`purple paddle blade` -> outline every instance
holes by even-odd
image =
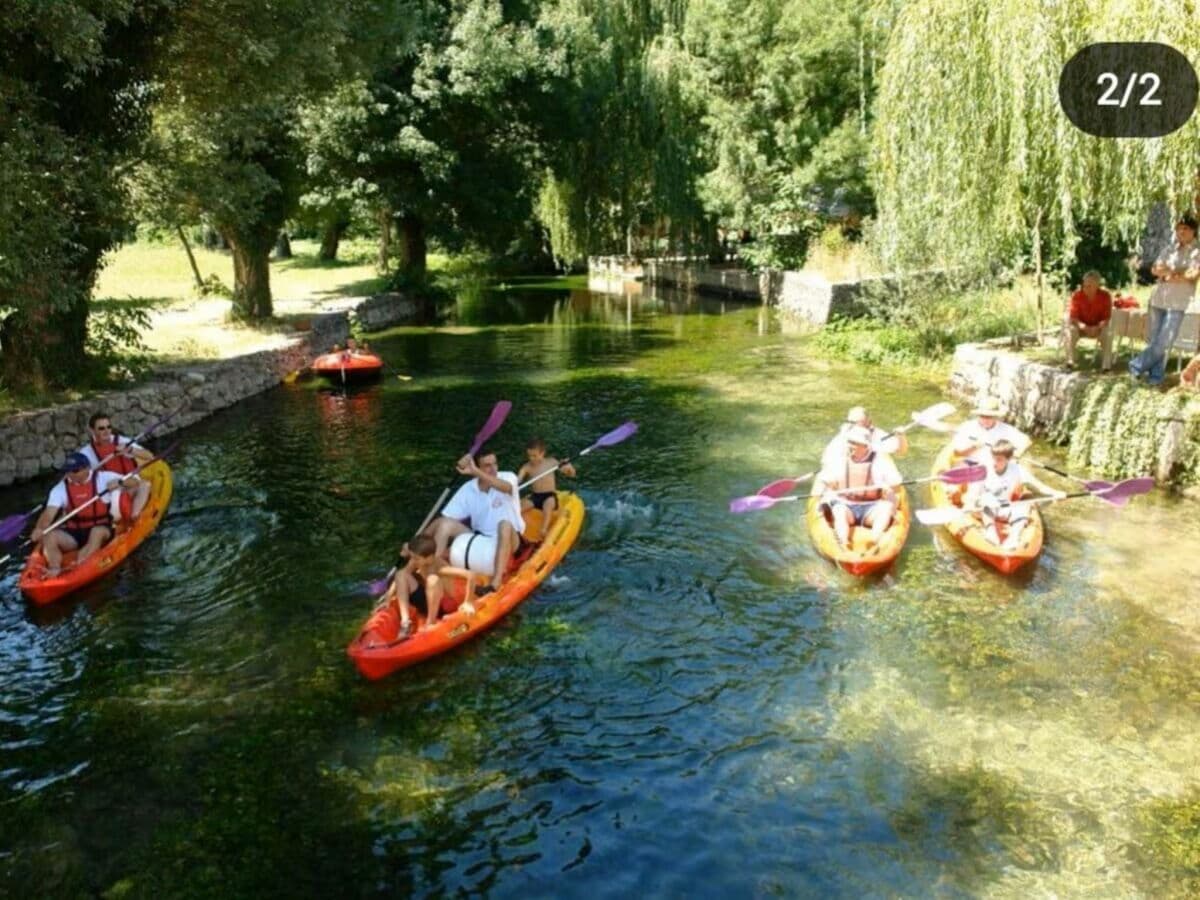
[[[977,465],[952,468],[938,474],[937,479],[945,484],[957,485],[977,482],[986,478],[986,467]]]
[[[1090,480],[1083,483],[1087,490],[1092,493],[1097,493],[1110,490],[1117,485],[1112,482],[1101,480]]]
[[[1144,477],[1126,480],[1118,483],[1109,489],[1094,495],[1114,505],[1124,505],[1130,498],[1148,493],[1155,487],[1155,479],[1150,477]]]
[[[779,500],[767,496],[757,495],[751,495],[734,499],[730,504],[730,512],[736,514],[767,509],[774,505]]]
[[[612,446],[621,442],[633,435],[637,431],[638,427],[636,423],[632,421],[628,421],[619,426],[596,441],[585,453],[593,449]]]
[[[511,401],[503,400],[497,402],[488,419],[478,433],[466,456],[476,454],[485,442],[498,431],[512,408]]]
[[[36,509],[29,513],[11,515],[0,521],[0,542],[8,542],[13,540],[21,534],[30,516],[39,511]]]
[[[385,578],[370,582],[368,588],[369,593],[373,595],[378,595],[384,593],[387,589],[391,579]]]

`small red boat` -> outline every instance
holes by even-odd
[[[314,372],[336,384],[345,384],[360,383],[378,378],[383,368],[383,362],[381,358],[372,353],[340,351],[322,355],[315,360],[311,367]]]

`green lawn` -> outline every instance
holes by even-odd
[[[291,243],[295,257],[289,260],[273,261],[271,265],[272,294],[279,301],[317,300],[344,294],[359,295],[380,291],[386,282],[375,270],[376,243],[368,240],[343,241],[337,261],[325,262],[317,259],[318,242],[297,239]],[[109,255],[97,283],[95,298],[124,300],[131,298],[157,306],[176,300],[185,301],[193,297],[194,279],[182,244],[140,242],[126,245]],[[202,276],[216,275],[229,288],[233,282],[232,260],[229,253],[194,247],[193,251]]]

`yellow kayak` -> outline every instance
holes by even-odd
[[[863,526],[851,528],[851,546],[843,548],[838,541],[830,517],[823,511],[818,497],[812,497],[808,502],[806,518],[812,541],[818,552],[852,575],[865,576],[884,570],[897,559],[906,541],[911,525],[911,508],[906,489],[901,486],[896,489],[898,504],[892,522],[877,545],[869,546],[870,529]]]

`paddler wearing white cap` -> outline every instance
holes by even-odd
[[[830,512],[838,541],[844,547],[850,546],[850,529],[857,524],[871,527],[871,542],[877,544],[890,524],[897,505],[896,488],[903,480],[890,456],[886,452],[873,448],[873,436],[868,429],[858,424],[847,429],[844,439],[848,449],[828,466],[824,466],[814,483],[813,492],[821,496],[822,505]]]
[[[867,429],[871,436],[873,449],[882,451],[891,456],[904,456],[908,450],[908,440],[904,433],[890,433],[874,425],[866,409],[862,406],[854,406],[848,412],[839,432],[827,445],[822,454],[821,463],[823,469],[828,469],[835,465],[847,452],[846,435],[851,428],[857,426]]]
[[[1030,437],[1004,421],[1005,411],[998,403],[989,400],[980,402],[971,412],[972,418],[961,424],[956,431],[951,442],[954,452],[959,456],[987,463],[991,447],[1001,440],[1005,440],[1012,444],[1015,456],[1019,458],[1027,451],[1032,442]]]

